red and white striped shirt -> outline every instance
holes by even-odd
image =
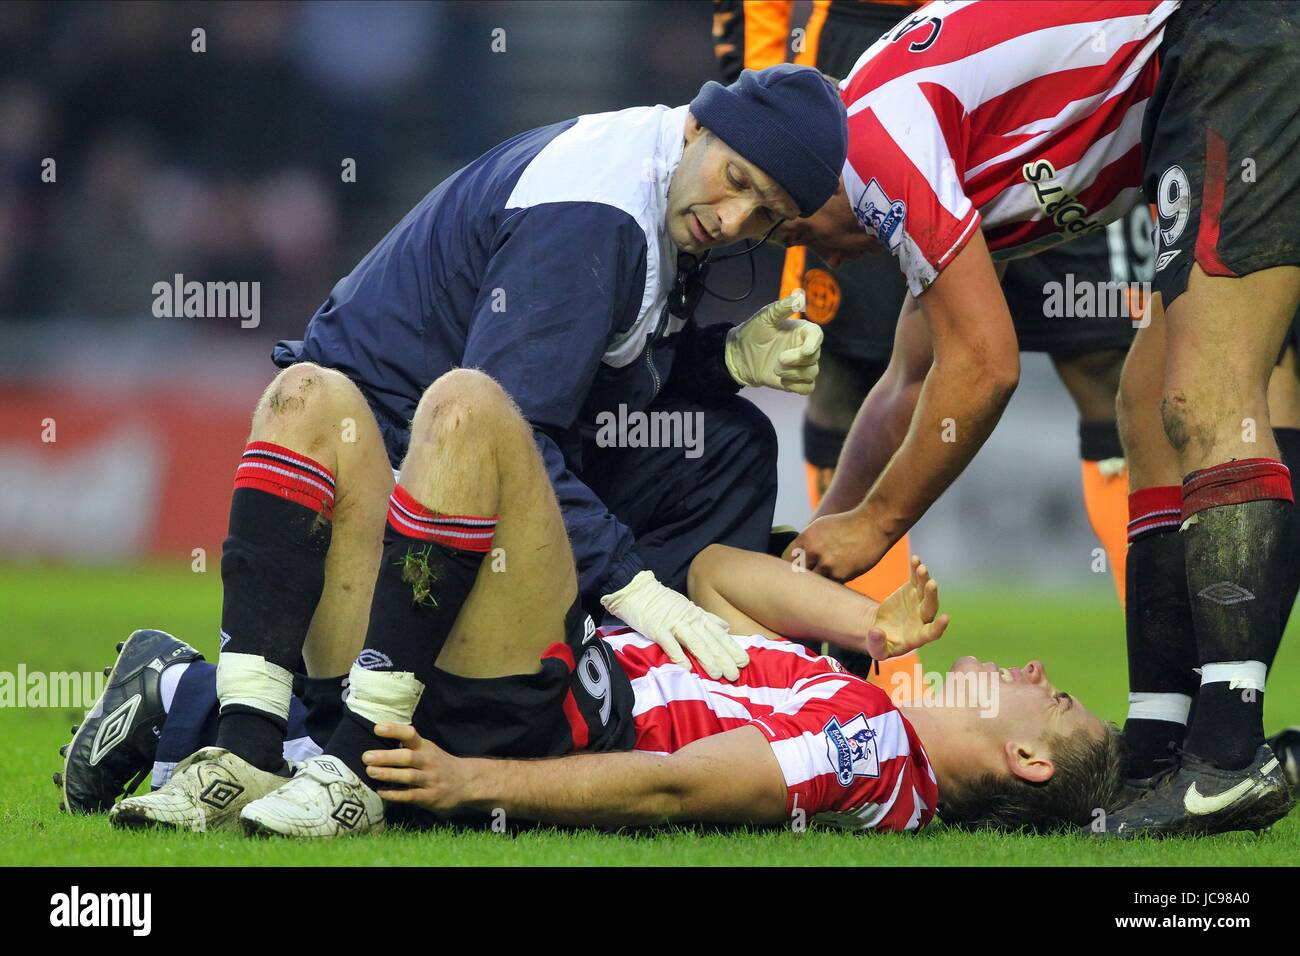
[[[913,296],[921,294],[980,227],[995,259],[1022,257],[1108,224],[1142,199],[1141,133],[1144,110],[1157,79],[1156,51],[1178,0],[1118,0],[1114,2],[1022,2],[1012,0],[957,0],[920,7],[870,47],[840,86],[849,116],[849,150],[844,172],[846,190],[860,222],[899,259]]]
[[[846,672],[834,659],[815,655],[798,643],[754,637],[737,637],[751,659],[737,681],[713,680],[696,665],[691,671],[674,664],[656,644],[627,627],[598,628],[630,679],[635,696],[636,750],[669,754],[694,741],[743,726],[754,725],[767,736],[785,779],[788,794],[787,811],[794,819],[801,810],[805,820],[852,829],[911,830],[925,825],[934,815],[938,794],[937,781],[918,735],[882,689]]]

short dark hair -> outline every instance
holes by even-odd
[[[1096,810],[1113,811],[1123,788],[1125,760],[1122,736],[1114,724],[1106,724],[1103,738],[1095,741],[1082,732],[1069,736],[1049,735],[1045,740],[1056,768],[1050,780],[1038,784],[1009,774],[988,773],[974,781],[941,793],[938,813],[943,822],[970,830],[991,829],[1040,833],[1067,828],[1086,826],[1096,818]]]

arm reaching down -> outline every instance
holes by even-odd
[[[940,614],[938,586],[918,557],[912,557],[910,580],[879,604],[855,591],[815,574],[799,571],[788,562],[772,556],[714,544],[697,555],[689,570],[688,591],[696,605],[726,621],[733,633],[820,640],[879,659],[896,656],[939,639],[947,627],[949,616]]]
[[[964,469],[993,430],[1019,380],[1019,352],[1014,326],[986,242],[978,230],[917,302],[933,345],[933,357],[914,400],[907,391],[890,403],[875,402],[876,388],[868,397],[851,432],[830,490],[816,518],[790,547],[803,550],[809,569],[843,582],[871,569],[897,540],[902,537]],[[905,434],[896,446],[897,430],[909,402],[914,403]],[[905,331],[900,321],[895,356]],[[866,487],[865,499],[853,500]],[[914,387],[914,373],[904,383]]]
[[[667,756],[635,752],[580,754],[541,760],[501,760],[453,757],[422,737],[409,725],[379,724],[375,733],[401,742],[400,749],[369,751],[363,756],[373,785],[385,801],[415,805],[437,813],[458,809],[503,810],[507,816],[560,825],[641,826],[681,822],[776,823],[785,818],[787,794],[785,779],[770,744],[756,727],[747,726],[696,741]]]

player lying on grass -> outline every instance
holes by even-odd
[[[875,565],[964,469],[993,430],[1019,380],[1018,344],[996,265],[1104,227],[1145,198],[1158,215],[1151,321],[1136,335],[1119,388],[1119,425],[1130,478],[1127,625],[1131,707],[1124,731],[1135,798],[1100,831],[1118,837],[1266,828],[1293,807],[1279,760],[1263,738],[1264,681],[1280,642],[1280,602],[1300,576],[1300,524],[1292,520],[1295,487],[1271,427],[1267,384],[1300,301],[1300,183],[1292,155],[1300,137],[1295,105],[1300,54],[1300,6],[1292,3],[1134,0],[1127,2],[929,3],[864,51],[841,88],[849,116],[849,146],[841,190],[816,216],[784,224],[775,236],[831,257],[887,247],[906,276],[910,294],[899,316],[891,366],[861,407],[818,513],[796,542],[811,569],[843,581]]]
[[[109,690],[72,744],[62,783],[74,809],[104,809],[151,757],[137,746],[172,686],[162,738],[190,735],[196,749],[158,791],[111,806],[114,825],[208,829],[241,823],[248,832],[320,837],[375,831],[413,806],[434,810],[501,808],[511,817],[563,823],[605,825],[703,821],[767,824],[817,818],[859,828],[906,830],[926,824],[937,808],[955,822],[1040,827],[1087,822],[1113,795],[1120,777],[1117,735],[1048,680],[1039,662],[1009,670],[963,658],[955,671],[982,672],[994,697],[899,710],[884,692],[781,636],[826,640],[882,658],[936,640],[948,623],[938,612],[938,587],[915,561],[911,581],[881,605],[773,557],[714,546],[699,554],[691,569],[692,597],[737,632],[751,660],[736,680],[711,680],[697,661],[683,669],[656,644],[626,627],[597,631],[575,603],[577,577],[557,501],[526,423],[501,387],[481,372],[458,369],[439,378],[424,395],[414,420],[411,446],[390,504],[383,568],[398,571],[377,584],[365,646],[351,669],[349,693],[331,732],[313,729],[313,707],[290,703],[288,682],[261,691],[284,695],[275,766],[254,764],[255,743],[236,733],[212,744],[222,675],[159,632],[140,632],[127,644]],[[150,702],[124,718],[124,700],[136,694]],[[288,780],[282,752],[305,761]],[[302,647],[274,647],[279,660],[295,660]],[[178,679],[169,676],[168,660],[190,662]],[[480,566],[490,546],[505,561]],[[481,760],[474,757],[555,758],[550,760]],[[388,790],[389,810],[370,785]]]

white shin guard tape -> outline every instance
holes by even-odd
[[[222,652],[218,658],[216,688],[220,706],[244,705],[287,720],[292,692],[293,675],[289,670],[269,662],[261,655]]]
[[[354,713],[374,723],[387,723],[410,724],[425,686],[410,672],[380,671],[368,670],[354,663],[350,671],[348,692],[345,701],[347,707]]]
[[[1264,692],[1267,669],[1262,661],[1230,661],[1226,662],[1207,663],[1200,668],[1202,686],[1212,683],[1225,682],[1229,684],[1229,690],[1248,689]]]
[[[1128,719],[1157,720],[1186,725],[1192,700],[1190,696],[1177,693],[1159,693],[1140,692],[1129,694],[1129,707],[1127,715]]]

